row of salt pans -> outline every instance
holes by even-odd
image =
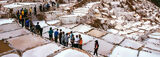
[[[65,15],[60,17],[59,19],[61,19],[62,23],[65,24],[71,24],[76,23],[80,21],[80,17],[86,16],[90,8],[94,5],[100,2],[91,2],[93,3],[88,3],[85,7],[79,8],[78,8],[74,10],[73,11],[71,14],[72,15]]]
[[[40,4],[40,3],[27,2],[16,2],[18,3],[14,3],[2,6],[6,9],[4,10],[7,11],[9,9],[13,9],[13,13],[16,13],[16,11],[22,9],[20,8],[25,8],[29,9],[31,6],[33,11],[33,6],[34,8],[36,4],[37,7],[37,9]]]

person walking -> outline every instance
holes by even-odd
[[[58,34],[59,36],[58,28],[57,31],[54,32],[55,43],[56,42],[57,44]]]
[[[61,45],[62,43],[61,44],[62,33],[62,29],[60,29],[59,37],[59,41]]]
[[[34,10],[34,14],[37,15],[37,10],[35,5]]]
[[[25,22],[25,26],[28,30],[30,25],[30,20],[28,19],[27,18]]]
[[[40,35],[42,38],[43,32],[43,28],[40,28]]]
[[[29,10],[30,17],[32,14],[32,6]]]
[[[79,48],[82,49],[83,40],[82,39],[81,35],[79,35],[80,40],[79,41]]]
[[[20,14],[19,9],[16,14],[16,15],[19,21],[19,16]]]
[[[39,22],[37,22],[36,29],[36,34],[39,34],[40,32],[41,25],[40,27]]]
[[[22,10],[21,13],[22,17],[24,17],[24,10]]]
[[[19,22],[22,26],[22,15],[20,13],[19,18]]]
[[[98,40],[96,40],[95,43],[94,54],[95,56],[95,53],[97,57],[98,55],[98,53],[97,52],[99,47]]]
[[[53,40],[53,31],[51,26],[49,32],[48,30],[49,36],[49,40]]]
[[[42,11],[42,4],[40,4],[39,9],[41,13]]]
[[[78,48],[79,43],[79,39],[78,35],[76,35],[75,42],[75,48]]]

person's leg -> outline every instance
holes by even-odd
[[[79,45],[79,48],[82,49],[82,45]]]
[[[66,42],[66,46],[68,47],[68,42]]]
[[[57,44],[57,37],[55,37],[55,41]]]
[[[98,49],[97,48],[95,54],[96,52],[96,56],[98,56],[98,52],[97,54]]]
[[[61,37],[59,37],[59,41],[61,45]]]
[[[94,49],[94,54],[93,55],[97,54],[96,53],[96,49]]]

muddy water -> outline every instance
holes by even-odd
[[[2,53],[7,51],[12,50],[8,45],[9,44],[4,43],[1,39],[0,42],[0,53]]]

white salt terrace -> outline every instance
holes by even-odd
[[[102,37],[104,40],[112,43],[117,44],[121,43],[123,41],[124,37],[116,34],[107,34],[106,36]]]
[[[39,36],[37,37],[36,35],[32,35],[31,34],[27,35],[21,36],[14,38],[8,40],[8,41],[11,45],[12,46],[16,49],[24,51],[27,49],[35,47],[43,44],[48,43],[46,41]]]
[[[14,30],[22,28],[16,23],[12,23],[12,24],[0,25],[0,33],[3,32],[11,31]]]
[[[22,51],[22,57],[91,57],[91,56],[95,57],[97,56],[93,55],[95,45],[95,40],[98,40],[99,44],[98,55],[97,57],[160,57],[160,34],[159,25],[157,20],[160,20],[158,16],[159,8],[155,7],[151,4],[151,8],[154,8],[150,10],[150,7],[147,8],[142,4],[146,2],[146,0],[139,0],[143,2],[139,6],[139,1],[133,1],[134,4],[136,4],[132,6],[138,10],[135,10],[139,13],[146,14],[147,18],[140,15],[133,11],[129,11],[129,6],[125,4],[126,2],[127,1],[123,0],[124,2],[115,1],[109,0],[105,0],[104,5],[102,8],[100,2],[90,2],[83,6],[78,8],[74,8],[73,12],[70,13],[72,14],[66,15],[69,13],[66,11],[71,10],[71,9],[75,3],[62,4],[58,5],[61,7],[53,11],[44,12],[46,16],[45,20],[40,21],[34,20],[32,24],[36,25],[38,21],[40,25],[43,29],[43,36],[41,37],[38,35],[32,34],[31,32],[17,24],[14,19],[10,18],[6,19],[6,18],[2,19],[1,17],[0,22],[0,40],[5,39],[6,39],[10,46],[12,50],[18,50]],[[72,50],[71,46],[70,39],[69,37],[69,47],[64,47],[64,46],[54,42],[55,41],[48,40],[49,37],[48,32],[50,28],[51,26],[54,32],[57,29],[61,29],[66,33],[68,33],[72,31],[75,36],[80,34],[82,37],[83,43],[82,47],[83,51],[78,49],[73,48]],[[39,9],[38,6],[42,3],[38,2],[39,3],[21,2],[8,4],[3,6],[3,1],[0,1],[0,5],[2,2],[2,6],[7,9],[12,8],[14,9],[14,12],[22,8],[27,8],[33,7],[37,4],[37,9]],[[91,11],[91,13],[97,13],[92,15],[94,16],[94,17],[100,20],[102,25],[105,25],[106,25],[106,27],[104,26],[105,30],[105,31],[100,28],[96,28],[84,23],[85,24],[81,24],[81,22],[85,20],[88,21],[92,21],[88,18],[82,18],[85,17],[89,17]],[[18,53],[14,51],[12,52],[14,53],[7,53],[3,55],[0,54],[0,57],[20,57]],[[100,10],[97,9],[98,6],[101,6]],[[113,28],[108,26],[108,24],[113,26]],[[138,7],[141,7],[146,9],[141,9]],[[123,8],[122,6],[121,8],[121,4],[125,7]],[[103,14],[103,17],[101,17],[101,13]],[[108,16],[110,16],[113,18],[108,18]],[[92,8],[93,10],[95,12],[92,12]],[[53,33],[53,37],[54,39],[54,35]]]
[[[92,29],[93,29],[91,26],[87,25],[79,25],[71,30],[83,33],[87,32]]]
[[[113,49],[114,45],[111,44],[106,42],[107,41],[101,40],[98,39],[99,43],[99,48],[98,52],[101,56],[102,55],[106,56],[110,54],[112,49]],[[94,46],[95,40],[91,41],[93,42],[90,42],[83,46],[83,48],[84,50],[94,52]]]
[[[50,43],[48,44],[34,48],[30,50],[28,50],[25,52],[24,52],[22,57],[46,57],[51,54],[59,50],[60,49],[62,48],[58,46],[58,45],[54,43]]]
[[[54,56],[52,57],[91,57],[89,55],[76,50],[70,49],[66,49],[68,50],[65,50]]]
[[[60,20],[52,20],[50,21],[46,21],[46,23],[50,25],[54,25],[60,23]]]
[[[105,35],[107,33],[105,31],[93,30],[92,30],[86,34],[99,38]]]
[[[151,38],[156,39],[160,39],[160,32],[157,32],[153,33],[149,35],[147,35]]]
[[[29,31],[23,28],[21,29],[20,29],[8,32],[2,33],[0,35],[0,40],[3,39],[7,39],[11,37],[12,39],[14,37],[23,35],[31,33]]]
[[[138,49],[142,47],[142,43],[137,42],[133,40],[125,39],[121,44],[121,46],[127,47],[135,49]]]
[[[139,57],[159,57],[160,55],[160,54],[153,53],[149,53],[147,52],[141,51],[139,55]]]
[[[11,4],[3,6],[7,8],[11,8],[22,7],[28,5],[36,5],[38,3],[13,3]]]
[[[136,50],[131,49],[118,46],[112,51],[112,54],[108,57],[137,57],[138,51]]]
[[[21,57],[17,54],[11,53],[11,54],[4,55],[1,57]]]
[[[5,24],[11,23],[15,20],[11,18],[7,19],[0,19],[0,25]]]

